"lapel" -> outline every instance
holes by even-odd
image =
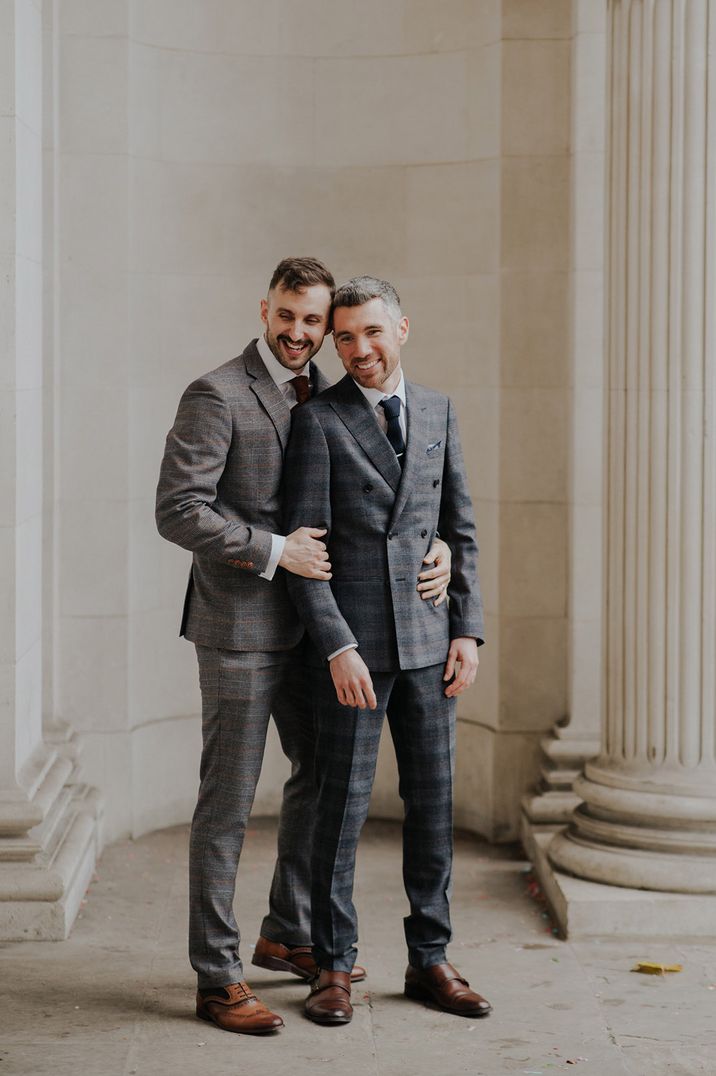
[[[368,401],[356,386],[350,376],[346,375],[335,387],[331,394],[330,405],[391,488],[397,493],[401,480],[401,469],[394,451],[380,427]]]
[[[326,389],[330,387],[331,383],[315,363],[311,360],[310,367],[310,377],[313,388],[312,396],[316,396]]]
[[[266,368],[254,341],[249,345],[244,353],[244,359],[247,372],[251,380],[250,387],[273,422],[283,449],[285,450],[289,435],[291,420],[291,412],[281,391]]]
[[[429,412],[427,402],[418,386],[414,386],[406,380],[407,428],[406,449],[401,479],[391,518],[391,530],[395,527],[407,501],[409,495],[420,475],[421,468],[424,467],[428,443],[429,423]]]

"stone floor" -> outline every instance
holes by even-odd
[[[494,1005],[493,1015],[481,1021],[457,1018],[403,998],[401,991],[404,962],[401,918],[405,910],[400,873],[400,835],[395,824],[372,823],[362,840],[356,894],[362,929],[360,953],[370,978],[355,991],[355,1017],[347,1028],[318,1028],[302,1017],[303,983],[258,969],[249,979],[263,998],[284,1016],[286,1027],[279,1035],[259,1039],[229,1035],[195,1019],[192,1013],[193,981],[185,956],[187,828],[182,827],[151,834],[135,842],[122,841],[107,849],[69,942],[9,944],[0,947],[0,1076],[188,1076],[192,1074],[278,1076],[337,1072],[338,1076],[492,1076],[577,1071],[595,1076],[688,1076],[716,1073],[716,944],[570,943],[556,940],[539,904],[529,896],[524,862],[516,848],[493,848],[466,836],[457,841],[451,958]],[[261,820],[252,823],[240,874],[238,909],[245,936],[247,964],[263,911],[273,861],[274,823]],[[630,972],[638,958],[683,963],[683,972],[660,978]]]

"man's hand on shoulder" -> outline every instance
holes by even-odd
[[[458,637],[451,641],[443,678],[444,681],[452,680],[443,694],[449,698],[459,695],[475,682],[479,661],[477,642],[473,637]],[[455,669],[459,664],[459,669]]]
[[[330,661],[329,667],[339,702],[343,705],[374,710],[378,707],[369,670],[356,649],[349,649],[342,652]]]
[[[279,561],[279,565],[288,571],[301,576],[312,579],[331,580],[331,565],[329,561],[326,546],[320,539],[326,533],[326,529],[300,527],[289,534],[286,538],[282,555]]]

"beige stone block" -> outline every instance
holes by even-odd
[[[602,33],[578,33],[572,41],[572,106],[574,117],[572,132],[573,152],[605,153],[605,129],[607,90],[607,72],[606,35]]]
[[[291,62],[291,91],[285,92],[286,59],[274,57],[240,57],[212,54],[164,52],[160,64],[161,156],[166,160],[237,164],[244,163],[295,166],[311,165],[315,158],[313,111],[314,106],[313,61],[294,58]]]
[[[569,38],[572,32],[572,0],[502,0],[502,37],[508,39]],[[586,0],[587,3],[600,4],[602,0]]]
[[[490,388],[481,389],[465,388],[453,394],[453,403],[457,417],[460,438],[467,472],[473,489],[477,491],[481,499],[496,501],[499,497],[498,468],[500,434],[499,429],[500,413],[499,390]]]
[[[577,387],[574,392],[572,400],[574,439],[574,445],[572,453],[572,498],[575,504],[592,507],[601,505],[605,462],[604,444],[605,440],[604,397],[601,389]]]
[[[59,176],[59,257],[63,267],[69,262],[76,268],[105,271],[109,260],[115,273],[125,271],[127,266],[128,190],[128,166],[125,158],[114,156],[65,154]]]
[[[93,37],[65,36],[61,41],[59,60],[59,77],[61,88],[59,103],[59,134],[63,152],[77,153],[122,154],[128,151],[128,106],[129,56],[127,39],[122,37],[97,38]]]
[[[191,564],[191,553],[161,538],[156,528],[154,514],[155,497],[153,490],[150,498],[134,498],[129,504],[131,567],[129,583],[129,606],[131,611],[145,612],[163,609],[169,613],[173,627],[171,634],[178,638],[178,634],[185,592]],[[159,460],[156,465],[147,468],[158,475]]]
[[[601,617],[603,600],[603,509],[601,504],[594,505],[573,505],[571,515],[571,560],[570,583],[570,604],[572,615],[580,619],[596,621]]]
[[[201,704],[195,647],[178,635],[179,623],[172,609],[133,611],[130,622],[129,655],[131,672],[129,700],[133,726],[201,714]]]
[[[24,520],[15,530],[15,649],[18,660],[41,642],[42,628],[42,516],[38,514]]]
[[[502,149],[506,155],[535,155],[564,154],[568,152],[570,133],[570,41],[504,41],[502,48]]]
[[[154,360],[155,371],[163,388],[180,392],[191,380],[241,353],[250,339],[259,336],[263,327],[259,319],[260,300],[265,294],[273,267],[267,264],[263,278],[246,279],[235,277],[165,276],[161,282],[161,310],[156,311],[160,320],[161,350]]]
[[[499,157],[501,149],[502,63],[502,44],[494,43],[471,51],[467,58],[468,103],[467,108],[467,158],[472,159],[483,159]]]
[[[501,554],[500,561],[500,577],[501,611],[504,616],[521,617],[546,617],[561,618],[566,614],[567,532],[566,506],[555,504],[523,503],[503,503],[501,508],[500,529]]]
[[[478,161],[462,164],[450,164],[407,169],[407,261],[415,275],[472,275],[494,271],[498,263],[499,225],[499,171],[496,161]]]
[[[605,33],[607,28],[607,3],[603,0],[573,0],[573,25],[575,33]]]
[[[3,282],[0,292],[0,393],[7,388],[15,392],[18,373],[15,358],[16,314],[16,271],[17,261],[14,255],[0,255],[0,278]]]
[[[605,175],[603,154],[592,154],[580,153],[573,158],[574,221],[573,263],[581,269],[600,269],[604,263],[605,233]]]
[[[198,714],[190,717],[171,718],[134,729],[131,738],[132,781],[135,792],[132,798],[132,832],[135,837],[151,831],[187,822],[191,819],[197,798],[201,746],[201,722]]]
[[[410,51],[420,52],[455,51],[475,48],[499,41],[501,29],[500,0],[442,0],[438,5],[431,0],[403,0],[403,46]],[[387,10],[384,4],[382,10]]]
[[[404,57],[373,57],[346,59],[320,59],[315,62],[315,99],[316,163],[337,166],[414,163],[463,160],[466,154],[467,65],[465,53],[453,53]],[[369,123],[356,124],[356,114],[371,118]]]
[[[304,0],[299,4],[281,0],[278,5],[278,33],[271,49],[283,57],[343,57],[387,55],[396,56],[405,51],[419,51],[408,47],[403,41],[403,5],[399,2],[386,4],[380,0],[344,0],[339,4],[327,4],[321,0]]]
[[[131,388],[129,397],[129,480],[132,498],[153,499],[155,492],[167,433],[174,421],[178,399],[167,393],[166,388],[154,387]]]
[[[14,19],[14,5],[7,4],[0,8],[0,52],[0,117],[13,117],[15,108],[15,54],[13,25]],[[8,10],[8,16],[4,18],[3,13],[5,6]],[[5,24],[6,20],[9,24],[6,30]]]
[[[13,116],[0,117],[0,255],[14,256],[16,248],[15,208],[16,188],[16,122]]]
[[[400,280],[399,287],[403,308],[410,320],[410,341],[403,353],[403,364],[410,378],[450,393],[468,386],[492,387],[497,385],[496,367],[499,353],[498,280],[496,275],[485,274],[473,277],[443,276],[407,277]]]
[[[37,137],[41,136],[42,128],[42,17],[39,7],[27,0],[21,0],[15,3],[15,111],[24,126]]]
[[[161,154],[160,70],[163,54],[159,49],[129,41],[129,152],[134,156],[159,158]]]
[[[500,507],[497,502],[475,495],[473,501],[476,522],[479,551],[478,571],[485,614],[495,617],[499,615],[499,557],[500,551],[499,532]],[[491,662],[496,660],[497,646],[493,651],[491,646]],[[491,644],[496,642],[496,635],[492,633]]]
[[[491,731],[476,724],[459,721],[457,728],[457,740],[455,758],[454,808],[456,826],[487,836],[491,831],[494,782],[494,769],[493,762],[494,736]]]
[[[455,821],[457,826],[479,833],[491,841],[515,841],[519,832],[519,816],[521,795],[533,786],[537,773],[538,737],[534,735],[496,732],[483,726],[459,722],[456,758],[455,807]]]
[[[573,722],[581,728],[594,730],[598,733],[601,727],[602,667],[602,627],[601,618],[592,620],[578,618],[569,623],[570,640],[570,676],[569,709]]]
[[[3,509],[1,526],[14,527],[17,521],[16,500],[15,492],[17,468],[16,423],[16,391],[3,388],[0,392],[0,496]]]
[[[79,378],[74,385],[63,386],[61,394],[62,426],[60,435],[61,447],[62,496],[69,501],[90,501],[93,496],[119,501],[128,496],[127,456],[129,439],[127,391],[114,387],[82,382]]]
[[[43,402],[41,389],[29,389],[17,393],[15,400],[16,417],[15,434],[16,471],[14,496],[15,510],[15,522],[20,523],[41,515],[43,492],[42,486],[43,474]]]
[[[566,392],[562,389],[538,389],[502,388],[500,398],[500,467],[501,496],[505,501],[560,502],[567,500],[567,449],[569,441],[569,423]]]
[[[69,264],[62,272],[62,301],[59,307],[59,321],[62,344],[62,380],[65,385],[80,385],[119,389],[127,384],[127,274],[114,272],[111,266],[92,271]]]
[[[569,160],[562,156],[525,158],[505,158],[502,163],[502,268],[534,271],[538,269],[567,270],[569,262],[569,225],[570,207],[569,184]]]
[[[127,36],[130,7],[142,8],[144,3],[117,2],[117,0],[62,0],[61,4],[57,5],[58,30],[64,35],[81,35],[87,37],[118,37]]]
[[[126,730],[128,721],[128,633],[126,617],[88,616],[61,616],[58,625],[58,697],[62,716],[79,731],[107,732]],[[106,784],[98,784],[104,790]]]
[[[15,249],[17,254],[41,265],[43,255],[42,242],[42,188],[43,168],[41,134],[30,130],[22,121],[15,125],[15,136],[16,166],[14,192],[15,196],[14,214],[15,232]]]
[[[103,801],[103,835],[107,844],[130,836],[132,832],[132,807],[133,791],[132,780],[131,739],[129,731],[111,732],[88,730],[79,734],[82,779],[90,785],[101,789]]]
[[[3,513],[3,523],[0,528],[0,607],[3,611],[0,621],[0,667],[12,665],[16,657],[16,638],[15,634],[16,580],[15,561],[16,549],[16,529],[14,525],[5,524],[6,513]],[[6,694],[2,694],[3,704],[7,704],[10,697]]]
[[[603,389],[605,357],[604,348],[604,281],[601,269],[579,269],[572,274],[572,294],[574,342],[572,352],[572,382],[584,388]]]
[[[97,498],[90,500],[63,502],[59,533],[59,554],[58,571],[61,582],[60,609],[61,616],[83,618],[120,616],[126,613],[128,602],[127,574],[128,570],[128,510],[126,502]]]
[[[569,346],[569,277],[565,272],[542,271],[530,272],[508,271],[503,274],[500,307],[502,372],[502,384],[507,387],[555,388],[568,382]]]
[[[15,377],[18,390],[34,391],[41,388],[43,379],[43,273],[41,263],[20,257],[15,262],[15,308],[14,312],[15,344]]]
[[[283,19],[289,4],[279,4],[276,0],[243,0],[239,3],[225,0],[204,0],[198,5],[195,0],[132,0],[132,37],[135,41],[171,49],[204,52],[263,55],[276,54],[279,31],[279,11]]]
[[[567,676],[568,658],[566,617],[520,617],[502,616],[500,623],[500,727],[517,731],[546,731],[567,713]]]

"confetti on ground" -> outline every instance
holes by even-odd
[[[648,961],[639,961],[630,971],[646,974],[659,975],[663,975],[667,973],[677,973],[683,970],[682,964],[674,964],[670,965]]]
[[[574,1065],[580,1062],[588,1061],[588,1058],[580,1056],[574,1059],[566,1059],[566,1064],[570,1065]]]

